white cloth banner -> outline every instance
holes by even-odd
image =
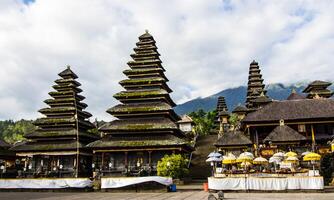
[[[246,177],[244,178],[215,178],[209,177],[208,180],[208,188],[214,190],[246,190]]]
[[[324,189],[324,184],[323,177],[289,177],[288,180],[288,188],[286,189],[320,189],[318,190]]]
[[[167,186],[172,184],[173,183],[172,178],[167,177],[155,176],[148,176],[146,177],[119,177],[101,178],[101,187],[102,189],[111,188],[119,188],[131,185],[133,185],[151,181],[159,183]]]
[[[83,188],[92,187],[92,181],[88,178],[59,178],[51,179],[53,178],[37,179],[39,178],[34,179],[30,179],[26,178],[28,179],[0,179],[0,189],[51,189],[72,188]]]
[[[253,178],[247,178],[247,189],[252,190],[284,190],[286,189],[288,184],[286,178],[255,178],[251,177]]]
[[[296,190],[303,189],[307,190],[314,189],[320,189],[318,190],[324,189],[323,177],[285,177],[275,178],[261,177],[263,178],[257,177],[250,177],[228,178],[218,178],[208,177],[208,185],[209,189],[216,190]]]

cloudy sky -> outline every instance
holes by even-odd
[[[47,98],[57,74],[69,64],[78,75],[84,91],[83,95],[87,97],[85,102],[90,106],[86,109],[99,119],[109,120],[112,118],[104,111],[118,102],[111,96],[122,89],[117,83],[125,77],[122,73],[138,38],[147,29],[155,37],[167,75],[170,80],[169,85],[174,91],[171,96],[178,104],[197,97],[203,97],[216,93],[223,89],[246,84],[247,80],[249,63],[254,59],[260,63],[266,84],[279,82],[290,83],[298,81],[319,79],[334,80],[334,1],[297,1],[285,0],[268,1],[190,0],[151,0],[93,0],[0,0],[0,119],[33,119],[41,115],[36,111],[46,106],[43,102]]]

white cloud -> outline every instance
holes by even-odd
[[[155,38],[170,81],[169,85],[174,91],[172,95],[176,102],[183,102],[192,98],[209,95],[226,88],[246,84],[249,64],[254,58],[260,62],[266,83],[277,82],[289,83],[307,79],[333,79],[334,72],[331,67],[334,63],[332,56],[334,52],[334,23],[334,4],[330,1],[214,1],[183,1],[173,0],[169,1],[81,0],[38,0],[28,5],[19,0],[8,0],[0,2],[0,119],[34,118],[38,116],[37,110],[45,106],[43,100],[47,98],[57,74],[69,63],[78,75],[86,97],[87,109],[100,119],[110,120],[111,116],[104,111],[118,102],[111,96],[122,89],[117,82],[125,78],[123,73],[138,36],[148,28]]]

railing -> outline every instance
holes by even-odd
[[[187,167],[190,168],[191,160],[192,160],[193,152],[191,152],[189,158],[188,164]],[[198,139],[198,135],[199,134],[195,135],[194,139],[194,143],[193,147],[195,148],[196,147],[197,137]]]

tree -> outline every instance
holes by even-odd
[[[158,161],[157,170],[158,176],[162,176],[171,177],[175,179],[179,179],[182,178],[189,173],[189,169],[187,168],[188,160],[183,157],[182,155],[178,154],[173,154],[171,155],[166,155],[160,160],[162,161]]]
[[[206,113],[203,109],[199,109],[197,112],[193,112],[188,115],[193,119],[193,120],[195,124],[195,133],[199,135],[207,135],[211,131],[214,126],[214,122],[216,114],[216,111],[210,111]]]
[[[237,115],[233,113],[232,113],[229,118],[229,124],[234,127],[232,128],[235,129],[239,126],[240,122],[240,120],[238,116],[239,115]]]
[[[1,139],[4,139],[6,142],[11,143],[16,143],[14,142],[25,140],[24,135],[32,132],[37,128],[33,125],[31,120],[25,120],[24,119],[14,122],[11,120],[2,121],[0,124],[1,124],[0,129],[2,134],[1,135]]]

